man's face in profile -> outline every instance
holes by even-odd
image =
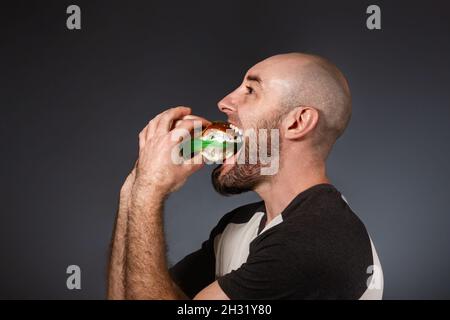
[[[228,115],[228,121],[244,131],[253,130],[258,134],[258,129],[267,129],[269,140],[262,143],[267,143],[267,149],[270,154],[271,147],[270,129],[278,129],[281,118],[281,102],[282,91],[280,87],[280,82],[271,80],[271,68],[265,62],[261,62],[250,69],[245,76],[241,85],[218,103],[219,109]],[[252,141],[244,136],[244,146],[236,155],[214,169],[212,173],[212,182],[214,187],[217,192],[223,195],[237,194],[252,190],[268,177],[261,175],[261,165],[259,157],[257,163],[249,163],[249,144],[253,143],[257,146],[252,150],[259,150],[260,140]]]

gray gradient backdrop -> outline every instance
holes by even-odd
[[[168,107],[184,104],[192,106],[195,113],[211,119],[224,119],[215,106],[218,100],[239,84],[244,73],[251,65],[265,57],[281,52],[302,51],[320,54],[334,61],[349,78],[354,100],[354,114],[349,128],[337,145],[329,161],[329,175],[366,225],[376,244],[385,274],[385,298],[450,298],[450,219],[449,204],[450,77],[449,8],[444,1],[420,1],[415,4],[405,1],[276,1],[16,1],[14,6],[1,5],[0,33],[1,178],[0,191],[0,298],[103,298],[105,294],[105,274],[108,248],[116,210],[118,191],[136,155],[138,133],[148,120]],[[258,199],[254,194],[225,198],[214,193],[210,183],[211,166],[194,175],[180,191],[169,198],[165,212],[169,260],[173,263],[198,247],[221,216],[237,206]],[[82,7],[82,31],[70,31],[65,28],[65,8],[74,2]],[[365,26],[365,8],[374,2],[382,7],[382,31],[368,31]],[[82,268],[82,291],[66,290],[66,266],[76,264]]]

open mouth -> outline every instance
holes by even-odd
[[[213,163],[222,163],[227,159],[235,155],[242,146],[243,136],[243,130],[227,122],[214,122],[203,130],[201,139],[202,141],[202,156]]]

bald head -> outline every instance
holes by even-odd
[[[326,157],[337,139],[342,135],[351,117],[351,95],[347,81],[344,76],[334,64],[327,60],[318,56],[299,53],[291,53],[273,56],[261,62],[264,68],[276,69],[275,77],[283,81],[283,85],[282,106],[285,111],[301,106],[306,106],[314,108],[319,111],[319,118],[317,126],[313,132],[315,146],[317,146],[324,157]]]

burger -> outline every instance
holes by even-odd
[[[212,163],[222,163],[227,159],[237,153],[242,146],[243,138],[243,134],[242,130],[227,122],[216,121],[203,128],[200,138],[194,138],[182,145],[183,158],[189,158],[199,153],[201,153],[204,159]],[[190,144],[190,149],[186,151],[186,149]]]

